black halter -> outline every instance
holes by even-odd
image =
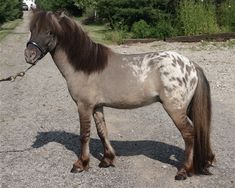
[[[39,60],[43,58],[48,52],[48,50],[45,50],[36,43],[37,42],[32,41],[28,41],[26,45],[27,48],[29,44],[30,46],[30,44],[37,48],[41,53],[40,57],[37,59]]]

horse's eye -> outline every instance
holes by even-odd
[[[53,33],[49,30],[48,32],[47,30],[47,35],[53,35]]]

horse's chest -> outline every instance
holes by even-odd
[[[72,79],[68,79],[67,82],[68,89],[71,96],[75,102],[91,104],[94,99],[96,95],[96,93],[93,85],[87,82],[87,80],[85,79],[74,76],[74,78]]]

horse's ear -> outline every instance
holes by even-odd
[[[33,14],[34,14],[41,11],[41,9],[37,7],[35,8],[32,7],[31,10]]]
[[[54,14],[58,20],[59,20],[66,16],[67,14],[65,10],[56,10],[58,11],[54,12]]]

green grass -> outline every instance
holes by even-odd
[[[15,29],[16,25],[17,27],[21,21],[21,19],[15,19],[17,20],[7,22],[0,26],[0,41]]]
[[[224,42],[220,42],[206,41],[202,41],[196,45],[190,47],[189,49],[193,50],[194,51],[208,50],[213,49],[234,49],[235,47],[235,39],[232,39],[228,40]]]
[[[122,44],[124,40],[124,39],[133,37],[132,36],[132,33],[124,31],[125,30],[112,30],[108,27],[104,25],[99,25],[92,24],[88,25],[83,25],[83,27],[90,37],[96,42],[103,44],[108,44],[106,45],[113,44]]]
[[[82,25],[82,27],[88,34],[91,38],[94,41],[98,43],[109,45],[112,44],[122,44],[124,38],[130,37],[131,35],[132,34],[122,30],[112,30],[111,28],[104,24],[95,24],[83,25],[81,24],[85,17],[77,17],[76,20]]]
[[[202,41],[200,44],[202,47],[210,45],[211,46],[213,46],[219,48],[234,48],[235,46],[235,39],[232,39],[228,40],[224,42],[214,42]]]
[[[92,39],[93,40],[98,43],[107,44],[112,44],[113,42],[111,40],[107,39],[106,35],[110,32],[110,30],[107,26],[103,25],[100,25],[93,24],[89,25],[83,25],[84,30],[85,30]]]

